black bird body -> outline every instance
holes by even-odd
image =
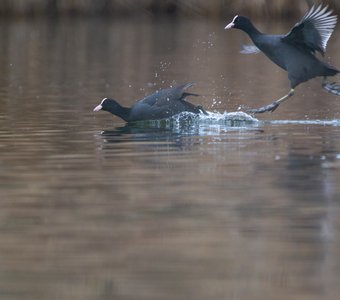
[[[287,72],[290,83],[291,90],[288,94],[269,105],[259,109],[251,110],[253,112],[274,111],[282,101],[293,95],[296,86],[310,79],[320,76],[324,77],[333,76],[340,72],[337,68],[333,67],[322,61],[315,56],[316,51],[324,54],[328,40],[336,24],[337,16],[331,15],[332,11],[327,10],[328,7],[322,7],[321,5],[316,8],[313,6],[302,19],[301,21],[294,26],[290,32],[284,35],[270,35],[261,33],[251,22],[249,18],[242,16],[235,16],[232,22],[225,27],[227,29],[232,28],[236,28],[246,32],[256,47],[248,51],[242,53],[249,53],[262,52],[272,61]],[[340,86],[338,91],[337,86],[333,86],[333,90],[328,89],[335,94],[339,94]]]
[[[256,30],[256,32],[252,31],[250,37],[253,42],[269,59],[280,67],[288,72],[288,77],[291,83],[291,87],[294,88],[301,83],[318,76],[331,76],[336,75],[339,71],[335,68],[328,65],[324,62],[320,60],[313,54],[302,47],[299,47],[286,41],[286,35],[269,35],[261,33]]]
[[[196,94],[185,92],[185,90],[194,84],[190,83],[184,85],[160,90],[138,101],[130,108],[121,106],[117,101],[108,98],[104,98],[99,105],[95,107],[94,111],[104,110],[118,116],[128,122],[148,120],[164,119],[183,112],[190,112],[198,114],[201,113],[207,114],[205,110],[200,106],[196,106],[184,99],[188,96],[199,96]]]
[[[318,59],[317,57],[306,49],[295,45],[286,40],[286,35],[268,35],[260,32],[254,28],[256,30],[250,30],[250,34],[245,30],[255,45],[259,49],[272,61],[280,67],[288,72],[288,77],[291,83],[291,87],[294,88],[301,83],[318,76],[335,76],[339,71],[335,68]]]
[[[281,36],[275,35],[266,35],[259,33],[255,35],[250,36],[254,44],[271,60],[279,66],[285,70],[287,70],[285,50],[281,48],[285,46],[286,45],[282,45]]]

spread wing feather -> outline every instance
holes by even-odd
[[[319,5],[318,7],[313,6],[305,15],[292,29],[289,33],[281,39],[285,42],[290,43],[303,49],[314,54],[316,50],[322,54],[326,51],[327,43],[336,25],[337,21],[337,16],[332,14],[333,10],[328,10],[328,6]]]

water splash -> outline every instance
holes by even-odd
[[[229,112],[220,113],[207,111],[208,115],[202,114],[196,114],[189,112],[183,112],[166,119],[142,121],[136,122],[140,125],[154,125],[162,127],[165,125],[168,125],[184,123],[201,125],[216,124],[229,126],[234,127],[256,124],[259,120],[246,113],[242,112]]]
[[[255,118],[243,112],[226,112],[222,113],[212,112],[208,112],[208,115],[202,114],[196,114],[188,112],[183,112],[181,113],[166,119],[134,122],[134,124],[140,128],[148,128],[161,129],[183,134],[217,134],[223,131],[237,130],[246,128],[250,130],[255,126],[256,127],[259,121]]]
[[[208,115],[201,114],[197,116],[199,116],[200,122],[204,123],[209,122],[211,123],[228,124],[232,126],[243,125],[247,125],[254,124],[259,122],[259,120],[250,115],[246,113],[241,111],[236,111],[238,112],[226,112],[222,113],[214,112],[208,112]]]
[[[340,119],[328,120],[259,120],[253,116],[241,111],[220,113],[208,111],[208,115],[202,114],[196,114],[188,112],[183,112],[181,113],[166,119],[156,120],[151,120],[135,122],[129,125],[135,126],[139,128],[171,131],[175,133],[186,134],[197,134],[214,135],[229,131],[245,130],[249,131],[254,130],[259,130],[259,127],[274,125],[307,125],[330,126],[340,126]]]

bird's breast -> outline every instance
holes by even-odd
[[[285,70],[287,70],[286,57],[286,53],[285,45],[283,45],[279,36],[273,35],[275,36],[264,36],[253,41],[256,46],[273,62],[280,67]]]

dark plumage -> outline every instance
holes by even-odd
[[[179,86],[160,90],[138,101],[130,108],[121,106],[117,101],[108,98],[104,98],[99,105],[94,108],[94,111],[104,110],[118,116],[127,122],[147,120],[151,120],[167,118],[182,112],[190,112],[198,114],[201,113],[208,114],[201,106],[196,106],[184,100],[188,96],[199,96],[196,94],[185,92],[185,90],[193,85],[193,83],[191,83]]]
[[[333,10],[328,10],[328,6],[322,7],[322,5],[316,7],[312,7],[300,21],[291,30],[287,35],[270,35],[264,34],[257,30],[248,18],[243,16],[235,16],[232,22],[225,27],[225,29],[236,28],[241,30],[247,33],[256,46],[247,46],[243,49],[243,53],[255,53],[261,51],[271,60],[283,69],[287,71],[291,89],[288,94],[270,104],[257,109],[248,110],[253,113],[260,113],[268,111],[274,111],[281,103],[294,94],[294,88],[301,83],[318,76],[324,76],[323,86],[325,89],[334,94],[340,95],[340,85],[338,85],[324,82],[327,76],[333,76],[340,72],[338,69],[320,60],[315,55],[316,50],[323,55],[326,50],[327,43],[332,33],[337,21],[337,16],[331,15]]]

